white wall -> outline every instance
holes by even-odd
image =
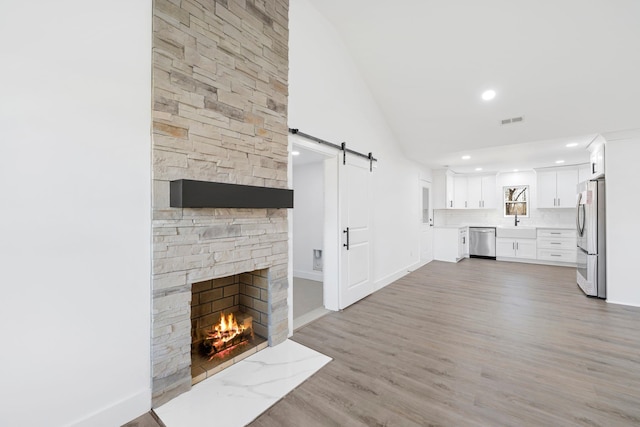
[[[293,167],[294,210],[293,215],[293,276],[314,280],[323,281],[322,271],[313,271],[313,249],[323,249],[324,214],[324,162],[316,162]]]
[[[419,228],[420,214],[419,183],[421,175],[430,178],[430,171],[407,159],[403,154],[397,140],[390,130],[344,45],[335,30],[307,0],[293,0],[290,5],[290,67],[289,90],[289,126],[334,143],[346,142],[349,148],[365,153],[371,152],[380,160],[374,175],[373,255],[374,279],[379,289],[407,271],[410,266],[419,262]]]
[[[615,303],[640,306],[640,279],[638,279],[638,252],[637,243],[640,239],[640,229],[637,224],[640,210],[640,198],[635,194],[637,186],[637,179],[633,179],[640,156],[640,130],[633,135],[618,134],[609,136],[605,135],[607,141],[605,151],[606,200],[607,280],[607,301]]]
[[[0,209],[0,281],[3,291],[0,301],[0,333],[2,348],[0,355],[0,426],[120,425],[150,409],[150,110],[151,2],[69,0],[64,2],[7,0],[0,5],[0,49],[2,53],[0,111],[0,180],[3,188]]]

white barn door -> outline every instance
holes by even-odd
[[[338,157],[340,163],[338,167],[339,181],[339,223],[342,236],[341,245],[339,273],[340,279],[339,308],[342,309],[365,297],[374,291],[374,282],[372,276],[371,251],[372,253],[371,238],[372,177],[373,173],[370,169],[370,161],[366,159],[347,154],[346,159],[346,164],[342,164],[343,156]]]

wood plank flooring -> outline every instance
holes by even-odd
[[[575,283],[575,269],[568,268],[467,259],[457,264],[433,262],[341,312],[329,314],[296,332],[292,339],[335,359],[253,422],[253,427],[298,426],[640,426],[640,309],[610,304],[584,296]]]

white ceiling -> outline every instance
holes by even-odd
[[[563,0],[559,1],[469,0],[398,0],[393,2],[364,0],[310,0],[313,5],[335,26],[407,155],[433,167],[448,165],[460,172],[473,171],[477,166],[487,170],[510,170],[553,165],[559,156],[569,164],[589,161],[586,153],[567,149],[565,144],[573,139],[584,147],[596,134],[640,127],[640,0]],[[498,96],[491,102],[481,101],[480,94],[487,88],[495,89]],[[501,119],[523,116],[524,122],[501,126]],[[459,158],[467,153],[473,158],[464,162]],[[515,148],[506,146],[534,142]]]

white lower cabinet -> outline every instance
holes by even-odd
[[[538,260],[568,263],[576,263],[577,257],[577,252],[576,231],[572,229],[545,229],[539,228],[537,231],[537,256]]]
[[[458,246],[458,260],[468,256],[469,254],[468,229],[465,227],[459,229]]]
[[[497,258],[507,260],[520,259],[524,262],[530,262],[534,263],[558,265],[575,264],[577,259],[576,236],[576,231],[572,229],[544,228],[537,228],[536,233],[536,238],[518,238],[500,237],[496,238],[496,252]]]
[[[510,238],[500,238],[496,238],[496,256],[499,258],[511,258],[530,259],[535,260],[537,255],[536,250],[536,239]]]
[[[436,227],[434,230],[433,251],[435,260],[451,262],[457,262],[468,256],[468,227]]]

